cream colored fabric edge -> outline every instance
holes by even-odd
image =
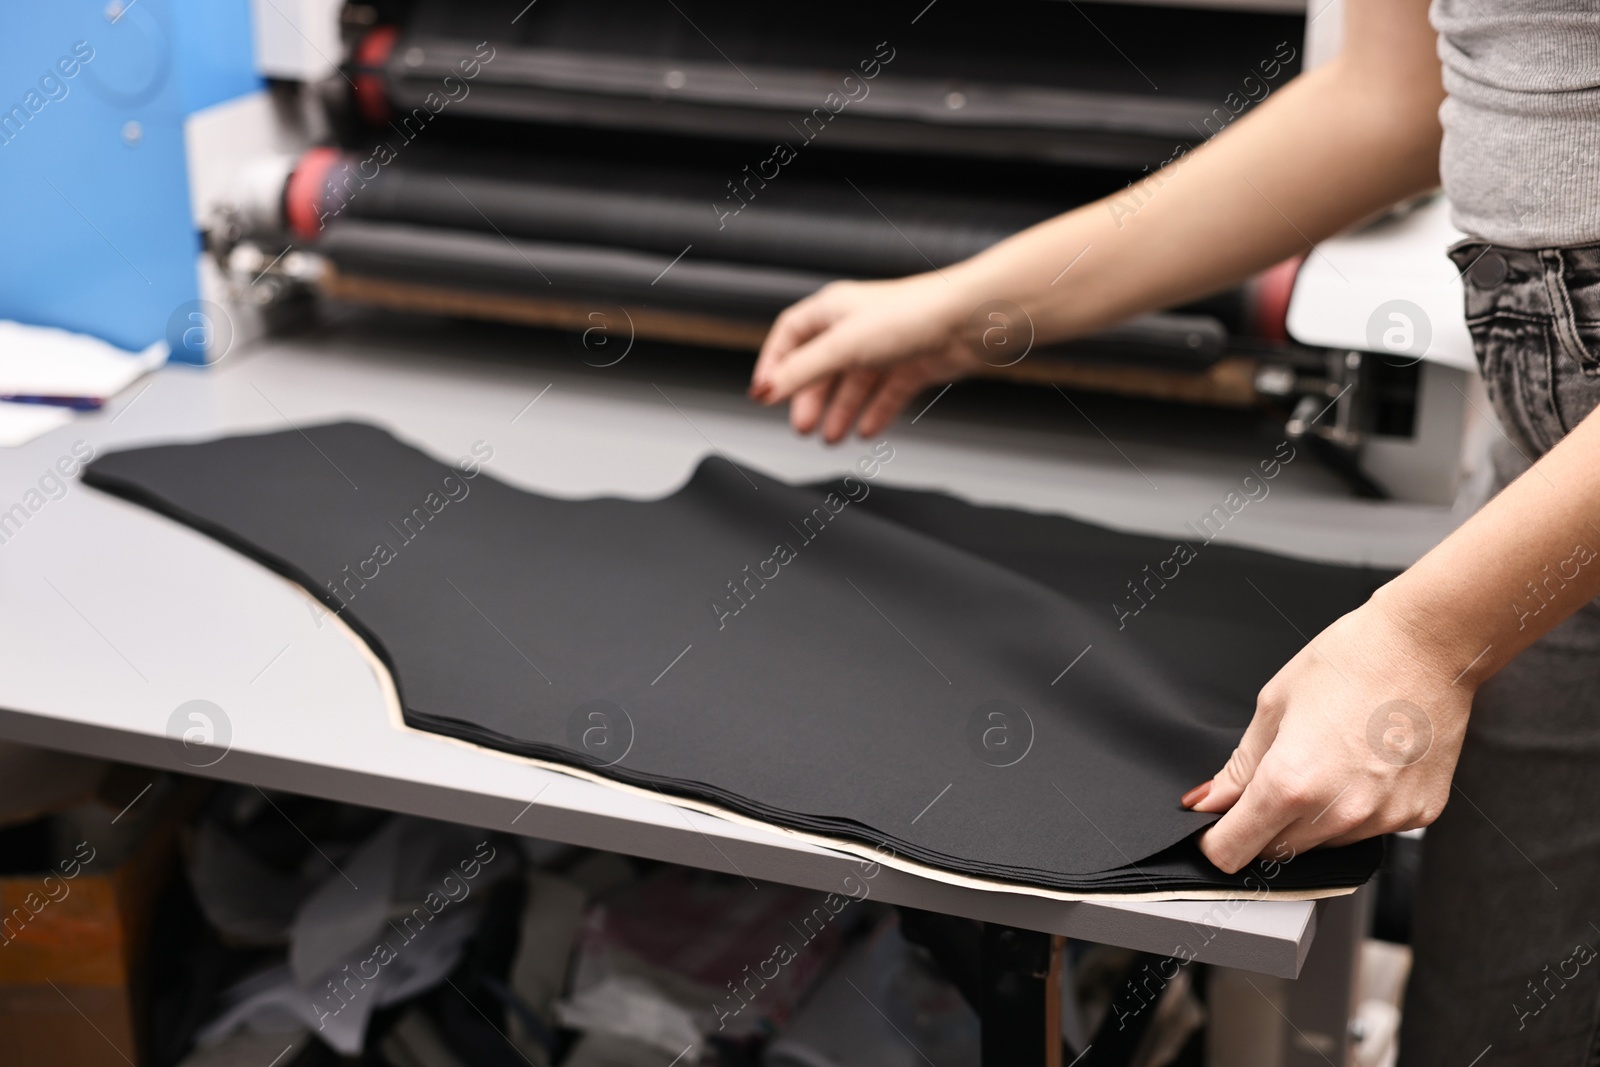
[[[1063,902],[1161,902],[1185,900],[1256,900],[1307,901],[1348,895],[1356,891],[1353,887],[1312,890],[1269,890],[1242,896],[1226,890],[1132,893],[1077,893],[971,877],[930,866],[897,855],[880,853],[870,846],[783,827],[699,801],[670,796],[648,788],[630,785],[575,767],[518,755],[431,731],[418,730],[405,723],[396,687],[385,665],[351,628],[312,597],[315,609],[332,622],[365,659],[378,682],[392,725],[398,730],[465,747],[490,756],[547,770],[714,818],[788,837],[805,844],[839,853],[864,862],[874,862],[929,880],[980,891],[1023,895]],[[311,597],[299,584],[284,579],[302,596]]]

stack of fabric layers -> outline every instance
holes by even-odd
[[[1170,895],[1324,890],[1364,883],[1382,855],[1379,842],[1309,853],[1262,871],[1225,875],[1200,856],[1193,836],[1217,817],[1182,810],[1177,797],[1221,767],[1249,720],[1258,689],[1304,640],[1364,600],[1389,573],[1305,562],[1193,540],[1177,565],[1172,541],[1120,533],[1054,516],[975,506],[938,494],[888,488],[860,475],[802,488],[708,457],[684,487],[660,501],[556,500],[499,483],[473,461],[450,467],[368,425],[342,424],[107,454],[87,468],[87,481],[208,533],[304,586],[354,629],[391,670],[408,724],[821,837],[853,843],[965,877],[1067,892]]]

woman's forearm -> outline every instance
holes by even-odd
[[[1374,597],[1374,604],[1416,636],[1415,646],[1435,650],[1436,667],[1464,685],[1476,686],[1581,606],[1600,594],[1600,463],[1600,418],[1593,412],[1547,454],[1446,539]]]
[[[768,334],[751,377],[751,395],[766,404],[791,402],[791,422],[803,434],[820,427],[825,441],[836,442],[855,425],[863,435],[877,434],[926,386],[985,371],[990,333],[973,317],[992,301],[1014,302],[1032,318],[1034,341],[1057,341],[1221,290],[1410,195],[1437,186],[1442,89],[1436,37],[1427,22],[1428,0],[1345,0],[1345,48],[1335,61],[1284,86],[1210,142],[1146,179],[1140,186],[1033,227],[960,264],[903,279],[835,282],[783,311]]]
[[[1177,305],[1233,284],[1394,203],[1437,185],[1440,130],[1436,112],[1443,94],[1425,4],[1414,2],[1401,20],[1391,7],[1406,0],[1350,0],[1348,48],[1337,60],[1284,86],[1219,136],[1131,188],[1024,231],[945,273],[970,307],[998,297],[1018,303],[1032,318],[1039,340],[1055,340],[1109,326],[1134,314]],[[1363,21],[1379,19],[1378,32],[1366,32]],[[1376,4],[1392,5],[1387,13],[1372,10]]]

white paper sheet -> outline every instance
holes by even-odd
[[[148,372],[164,363],[168,353],[166,342],[158,342],[137,353],[127,352],[95,337],[59,329],[0,320],[0,397],[38,397],[106,400]]]

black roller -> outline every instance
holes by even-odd
[[[385,166],[374,166],[350,152],[330,171],[322,193],[322,216],[410,223],[562,243],[576,243],[677,256],[691,246],[694,257],[816,271],[835,277],[898,276],[956,263],[1070,205],[1018,202],[999,196],[931,194],[860,180],[812,181],[772,168],[770,182],[749,167],[723,172],[641,164],[626,167],[580,160],[456,152],[427,154],[410,149]]]
[[[874,0],[797,5],[750,4],[713,0],[674,5],[641,0],[544,0],[531,8],[521,1],[416,0],[397,37],[365,52],[362,69],[373,72],[362,110],[375,115],[374,94],[382,97],[396,115],[409,114],[466,62],[475,73],[470,92],[450,105],[450,116],[716,137],[767,143],[796,136],[796,125],[815,115],[814,131],[800,135],[834,148],[1084,163],[1134,168],[1170,157],[1175,144],[1201,142],[1298,71],[1304,15],[1171,9],[1153,18],[1148,10],[1128,5],[1012,0],[1000,4],[942,0],[912,21],[900,5]]]
[[[559,300],[678,308],[761,322],[828,282],[828,276],[784,269],[684,259],[674,264],[671,257],[602,247],[528,241],[481,233],[348,219],[330,226],[317,248],[344,273],[462,290],[485,291]]]

